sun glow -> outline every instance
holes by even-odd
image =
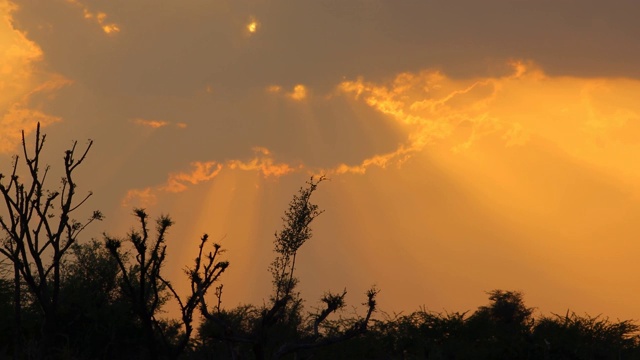
[[[250,35],[255,34],[257,31],[259,27],[259,23],[255,19],[251,19],[249,23],[246,25],[246,29]]]
[[[264,254],[271,252],[270,239],[258,231],[259,225],[265,219],[264,202],[270,197],[263,186],[267,182],[249,171],[224,171],[217,179],[209,184],[197,209],[193,209],[194,201],[181,201],[179,206],[183,213],[193,214],[194,222],[190,238],[199,239],[203,233],[208,233],[212,241],[219,242],[227,252],[223,255],[234,265],[234,270],[224,274],[225,300],[231,303],[243,301],[241,297],[251,294],[262,296],[269,293],[269,287],[259,280],[268,266],[269,257]],[[179,264],[192,262],[197,249],[193,247],[184,247]],[[255,239],[262,239],[257,245]],[[275,216],[276,222],[280,218]]]

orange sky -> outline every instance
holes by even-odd
[[[633,1],[514,1],[510,0],[394,2],[390,0],[291,2],[277,0],[156,2],[151,0],[99,2],[82,0],[0,1],[0,166],[6,168],[17,149],[20,129],[33,131],[38,120],[45,126],[52,165],[72,139],[96,141],[81,177],[81,189],[95,191],[88,211],[99,207],[108,219],[94,226],[95,233],[123,234],[133,225],[132,206],[145,206],[152,215],[170,213],[176,222],[169,241],[169,267],[177,282],[196,251],[197,242],[203,231],[222,241],[232,266],[224,277],[226,306],[268,299],[271,284],[269,274],[273,234],[292,195],[311,174],[327,174],[331,180],[320,186],[315,200],[326,212],[314,223],[314,238],[302,250],[299,271],[301,291],[310,308],[324,291],[348,288],[350,304],[360,304],[364,291],[374,282],[381,289],[380,304],[385,312],[416,310],[420,305],[435,311],[467,311],[486,303],[486,290],[523,290],[527,303],[543,313],[573,311],[624,319],[640,319],[640,269],[637,264],[640,205],[640,167],[634,165],[640,154],[640,82],[637,14],[640,4]]]

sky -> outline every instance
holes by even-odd
[[[79,192],[94,192],[82,211],[102,210],[107,219],[93,225],[85,237],[123,236],[136,225],[131,209],[142,206],[153,217],[169,213],[176,224],[170,231],[166,271],[184,294],[184,268],[191,263],[203,232],[222,244],[231,264],[224,276],[223,307],[267,301],[272,287],[268,266],[273,258],[273,235],[292,196],[311,176],[324,174],[331,180],[321,183],[313,199],[325,212],[313,222],[314,236],[300,251],[297,272],[307,308],[312,309],[325,291],[348,290],[347,304],[359,306],[371,284],[378,286],[380,309],[390,314],[425,308],[435,312],[472,310],[487,303],[487,291],[498,289],[523,291],[526,303],[542,314],[576,312],[622,319],[640,319],[639,219],[640,213],[640,102],[639,2],[632,0],[456,0],[452,1],[332,0],[302,1],[268,0],[0,0],[0,170],[7,172],[20,143],[21,129],[32,142],[37,122],[47,136],[45,158],[54,168],[62,166],[62,155],[74,140],[95,142],[84,165],[78,171]]]

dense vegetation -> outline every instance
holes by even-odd
[[[296,288],[296,258],[299,248],[312,237],[311,222],[322,213],[310,198],[324,178],[312,178],[293,198],[284,214],[282,228],[274,236],[274,259],[270,267],[273,281],[273,291],[267,303],[226,309],[221,306],[223,290],[220,280],[230,264],[224,260],[223,249],[203,235],[198,244],[199,254],[185,272],[185,281],[191,285],[187,296],[179,294],[163,273],[163,264],[168,255],[167,234],[174,221],[166,215],[155,220],[155,229],[149,229],[149,215],[142,209],[133,210],[138,227],[122,238],[105,235],[103,239],[84,240],[79,237],[86,227],[103,217],[99,211],[92,212],[85,222],[73,218],[89,197],[76,194],[75,169],[83,163],[91,147],[91,141],[83,151],[77,150],[77,142],[65,153],[62,186],[56,190],[46,189],[45,182],[49,168],[39,164],[45,138],[38,129],[33,153],[29,152],[23,133],[22,161],[16,156],[10,175],[0,173],[0,186],[4,207],[0,212],[0,358],[31,359],[252,359],[291,358],[312,359],[640,359],[640,344],[637,325],[630,321],[613,321],[570,313],[534,318],[519,292],[495,290],[488,293],[490,302],[471,313],[435,313],[422,310],[392,317],[376,312],[377,289],[371,288],[364,296],[364,317],[342,317],[346,293],[326,293],[321,300],[323,308],[308,313]],[[172,301],[178,304],[181,314],[175,319],[161,318],[163,306]]]

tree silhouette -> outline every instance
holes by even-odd
[[[377,289],[371,288],[366,294],[367,315],[360,319],[352,319],[351,324],[334,329],[333,333],[324,333],[319,330],[329,315],[345,307],[346,290],[338,294],[326,293],[321,300],[325,307],[317,314],[310,316],[311,320],[305,323],[303,318],[301,300],[295,290],[298,280],[295,276],[296,260],[299,249],[312,235],[311,223],[323,212],[311,201],[311,196],[325,177],[316,179],[312,177],[307,183],[293,198],[283,218],[283,228],[274,235],[274,250],[276,256],[269,269],[273,277],[273,292],[269,304],[259,309],[249,306],[230,311],[224,311],[218,305],[213,312],[209,310],[204,298],[202,302],[202,313],[207,321],[201,329],[205,339],[209,337],[224,342],[231,353],[232,358],[239,356],[239,344],[249,344],[255,359],[280,358],[286,355],[318,348],[342,342],[360,335],[365,332],[376,306]],[[216,294],[220,305],[222,293],[220,288]]]
[[[163,276],[161,271],[166,257],[166,235],[173,222],[169,216],[160,216],[156,221],[156,238],[151,242],[147,222],[148,216],[143,209],[135,209],[134,213],[140,223],[140,231],[131,231],[125,240],[132,244],[135,261],[135,266],[128,266],[126,253],[121,252],[122,240],[105,235],[106,247],[116,261],[121,275],[123,293],[129,301],[135,315],[142,325],[146,352],[143,356],[153,359],[162,358],[176,359],[188,345],[193,329],[192,323],[194,310],[200,305],[209,289],[228,267],[228,262],[218,260],[221,250],[220,244],[213,244],[214,251],[203,257],[203,249],[209,237],[205,234],[201,239],[194,267],[186,270],[191,286],[191,294],[184,300],[179,295],[170,282]],[[157,318],[160,308],[172,295],[178,303],[182,314],[179,322],[171,324]],[[177,336],[173,336],[177,330],[175,326],[182,327],[183,331]]]
[[[531,344],[529,335],[534,322],[532,315],[534,310],[525,306],[522,293],[514,291],[493,290],[489,292],[490,305],[479,307],[476,311],[467,321],[467,327],[469,339],[475,342],[475,346],[479,358],[494,359],[522,358],[527,356]]]
[[[67,335],[66,354],[75,359],[132,359],[137,357],[139,345],[144,339],[139,323],[131,314],[132,310],[129,300],[122,292],[119,266],[102,241],[93,240],[86,243],[78,243],[72,246],[69,260],[65,264],[61,287],[61,300],[59,318],[59,327]]]
[[[41,169],[40,159],[46,136],[40,134],[40,127],[38,123],[33,155],[27,149],[24,132],[22,132],[22,150],[27,171],[26,181],[21,181],[18,173],[19,157],[14,158],[13,169],[6,182],[2,181],[7,177],[0,172],[0,193],[4,201],[6,216],[0,216],[0,228],[4,234],[0,251],[13,264],[14,276],[14,290],[15,356],[21,356],[21,340],[18,336],[21,332],[21,285],[24,280],[44,317],[42,351],[50,351],[55,342],[63,257],[75,242],[80,234],[90,223],[103,217],[99,211],[94,211],[85,222],[79,222],[71,217],[90,196],[91,192],[77,202],[74,172],[83,162],[92,145],[90,140],[85,149],[77,153],[77,141],[64,153],[64,174],[61,181],[61,188],[52,191],[45,188],[49,165]]]
[[[532,332],[540,353],[546,358],[557,359],[636,359],[640,354],[638,347],[638,338],[637,334],[640,327],[630,321],[611,321],[607,318],[586,316],[580,316],[572,312],[568,312],[564,315],[545,316],[538,320]]]

